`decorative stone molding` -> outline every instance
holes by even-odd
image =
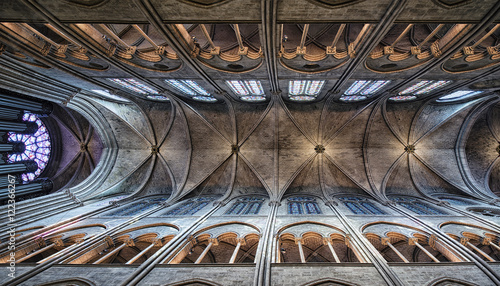
[[[465,246],[467,245],[467,244],[470,240],[470,238],[465,237],[461,237],[460,239],[460,243]]]
[[[277,207],[281,206],[281,202],[277,201],[270,201],[268,205],[271,206],[277,206]]]
[[[408,244],[411,245],[417,245],[414,243],[418,243],[418,238],[412,238],[414,237],[408,239]]]
[[[407,152],[409,154],[413,154],[415,151],[415,146],[413,145],[408,145],[404,148],[405,152]]]
[[[381,241],[382,245],[388,245],[389,242],[390,244],[390,238],[388,237],[384,237],[380,239],[382,240]]]
[[[322,145],[318,145],[313,149],[317,152],[315,153],[324,153],[325,149],[326,148]]]

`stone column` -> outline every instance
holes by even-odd
[[[99,264],[116,254],[122,249],[129,245],[130,242],[126,241],[118,247],[113,250],[104,256],[92,263],[93,264]],[[132,242],[133,244],[133,241]]]
[[[333,256],[336,263],[340,263],[340,258],[339,260],[338,256],[335,251],[332,244],[332,239],[328,237],[324,237],[323,239],[323,243],[327,245],[328,245],[330,251],[332,255]]]
[[[230,264],[234,263],[240,248],[242,244],[243,242],[244,244],[244,239],[242,238],[237,238],[237,244],[229,261]]]
[[[389,266],[385,260],[375,247],[352,225],[345,215],[336,208],[337,203],[333,201],[330,201],[326,203],[332,210],[337,216],[347,231],[352,235],[351,237],[353,242],[355,241],[359,247],[364,256],[365,256],[372,262],[379,273],[388,285],[400,286],[404,285],[404,284],[393,270]]]
[[[421,250],[430,258],[435,262],[439,263],[440,261],[428,251],[422,246],[418,243],[418,239],[416,238],[411,238],[409,239],[409,243],[410,245],[414,245],[416,246]]]
[[[204,258],[210,249],[215,243],[216,246],[218,242],[217,239],[208,239],[209,243],[202,253],[200,255],[196,261],[195,260],[194,264],[199,264]]]
[[[296,238],[296,240],[295,241],[298,246],[299,253],[301,261],[301,263],[306,263],[305,257],[302,245],[302,238]]]
[[[134,262],[145,254],[152,248],[155,246],[161,246],[161,239],[155,239],[151,244],[131,259],[124,264],[130,264],[134,263]]]
[[[390,247],[397,255],[403,262],[408,263],[410,262],[403,256],[401,252],[399,252],[390,242],[390,238],[388,237],[386,237],[381,239],[381,243]]]
[[[271,271],[272,251],[274,247],[274,242],[276,242],[274,231],[274,228],[278,207],[282,204],[278,201],[272,201],[268,204],[270,205],[270,209],[266,223],[260,240],[255,259],[256,265],[256,272],[254,278],[253,286],[269,286],[271,281],[271,276],[270,278]]]

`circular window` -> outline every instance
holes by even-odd
[[[38,130],[32,135],[20,134],[9,132],[8,135],[8,142],[23,142],[25,145],[25,151],[20,154],[8,154],[8,162],[11,163],[19,161],[33,160],[38,164],[38,169],[32,173],[26,173],[21,175],[23,181],[26,182],[32,181],[40,175],[46,167],[50,157],[51,147],[50,137],[47,129],[43,123],[38,117],[37,115],[30,113],[25,113],[23,117],[23,121],[34,122],[38,125]]]

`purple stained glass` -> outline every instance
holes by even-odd
[[[37,123],[39,129],[32,135],[26,135],[9,132],[8,137],[8,142],[23,142],[26,146],[24,153],[20,154],[8,154],[8,162],[11,163],[24,160],[33,160],[38,164],[38,169],[33,173],[22,174],[21,177],[24,182],[28,182],[33,180],[39,176],[46,167],[50,157],[51,147],[50,136],[44,124],[35,114],[25,113],[23,117],[23,121],[28,121]]]

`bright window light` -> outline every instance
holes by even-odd
[[[252,80],[248,81],[244,81],[244,82],[246,86],[250,91],[251,94],[254,95],[262,95],[264,94],[263,89],[261,85],[260,81]]]
[[[305,86],[306,82],[305,80],[298,80],[294,81],[290,81],[289,84],[289,95],[298,95],[303,94],[305,90]]]
[[[355,81],[344,93],[344,95],[358,95],[370,96],[375,94],[390,82],[390,81],[383,80],[373,81],[365,80],[361,80],[359,81]]]
[[[417,90],[431,83],[433,81],[429,81],[425,80],[426,81],[421,81],[411,86],[400,92],[399,91],[399,95],[411,94]]]
[[[450,81],[437,81],[421,89],[414,93],[416,95],[425,94],[440,88],[452,82]]]
[[[352,95],[357,94],[371,82],[369,81],[355,81],[347,90],[344,94],[347,95]]]
[[[195,91],[179,81],[180,80],[168,79],[170,80],[165,80],[167,84],[182,92],[183,94],[188,95],[194,96],[198,94]]]
[[[381,80],[380,81],[376,81],[370,84],[367,88],[360,92],[361,95],[372,95],[379,91],[379,90],[390,82],[391,81],[387,81]]]
[[[405,101],[409,101],[417,99],[417,97],[412,95],[408,96],[409,95],[401,95],[403,96],[398,96],[390,97],[389,100],[399,102]]]
[[[325,82],[324,80],[320,81],[308,81],[306,85],[306,91],[305,93],[306,95],[317,96],[320,92]]]
[[[249,80],[241,81],[233,80],[231,81],[226,81],[226,83],[235,94],[241,97],[241,96],[245,96],[252,95],[259,96],[264,95],[264,92],[260,81],[256,80]]]
[[[106,79],[114,83],[130,90],[136,93],[143,94],[158,94],[158,91],[155,90],[133,79],[108,78]]]
[[[352,102],[361,101],[367,99],[367,97],[365,96],[343,96],[339,99],[342,101],[347,102]]]
[[[196,92],[201,95],[206,96],[210,96],[210,94],[198,84],[195,82],[191,80],[181,80],[182,84],[183,83]]]
[[[254,102],[265,101],[266,99],[266,97],[264,96],[243,96],[239,98],[241,99],[241,100],[249,102]]]
[[[159,95],[149,95],[146,97],[153,100],[162,101],[169,101],[169,98],[165,96]]]
[[[315,97],[311,96],[304,95],[302,96],[290,96],[289,99],[293,101],[299,101],[303,102],[306,101],[312,101],[316,99]]]
[[[483,92],[481,91],[459,90],[447,95],[441,97],[436,101],[439,102],[445,102],[456,101],[468,98],[479,94]]]
[[[325,82],[324,80],[316,80],[312,81],[306,80],[295,80],[293,81],[289,81],[289,96],[302,95],[317,96],[320,92]]]
[[[213,102],[217,101],[217,99],[213,97],[209,96],[195,96],[191,98],[198,101],[209,102]]]
[[[107,90],[99,90],[93,89],[95,90],[91,90],[91,91],[100,95],[107,98],[119,101],[128,102],[128,100],[116,95],[109,93],[109,91]]]
[[[398,93],[399,95],[403,95],[410,94],[417,95],[426,94],[436,90],[452,82],[453,81],[441,81],[425,80],[417,83],[413,85]]]

